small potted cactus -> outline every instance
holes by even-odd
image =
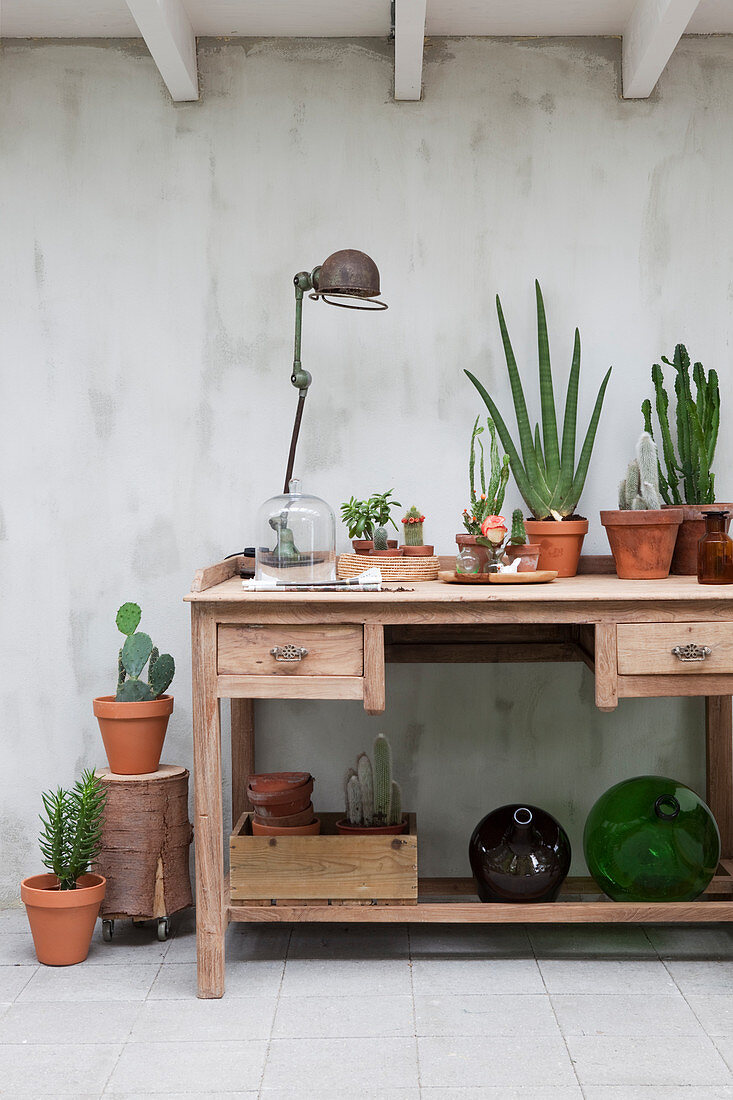
[[[536,572],[540,549],[539,544],[528,544],[522,510],[518,508],[512,512],[512,524],[510,537],[505,549],[504,558],[509,565],[519,558],[518,572]]]
[[[97,697],[93,701],[93,710],[98,720],[111,772],[119,774],[145,774],[157,771],[169,719],[174,703],[173,696],[165,694],[175,674],[174,659],[168,654],[160,654],[148,635],[137,630],[141,617],[141,608],[135,603],[125,603],[117,611],[116,625],[126,639],[118,654],[118,681],[115,695]],[[147,679],[141,678],[147,664]]]
[[[392,779],[392,760],[390,743],[384,734],[379,734],[375,740],[373,750],[374,766],[365,752],[358,757],[356,769],[350,769],[346,778],[346,817],[335,824],[340,834],[397,835],[407,831],[407,823],[402,814],[400,786]]]
[[[397,526],[391,514],[391,508],[396,507],[401,507],[400,503],[390,499],[393,490],[391,489],[383,493],[373,493],[368,502],[374,520],[373,541],[373,547],[370,552],[371,555],[389,557],[402,556],[403,552],[397,545],[397,541],[388,539],[387,523],[390,523],[397,531]]]
[[[401,520],[404,527],[404,542],[401,548],[405,556],[417,557],[422,556],[432,556],[434,552],[434,546],[424,544],[423,525],[426,518],[414,504]]]
[[[485,451],[482,439],[484,429],[477,416],[472,429],[469,456],[469,488],[470,494],[469,507],[463,510],[464,533],[459,533],[455,536],[460,554],[466,549],[478,558],[478,573],[488,572],[491,554],[482,539],[482,525],[491,517],[500,514],[510,471],[508,455],[500,456],[495,425],[491,417],[487,418],[489,461],[488,481],[485,466]],[[477,450],[479,455],[478,468],[478,488],[476,482]]]
[[[663,508],[659,488],[659,466],[657,448],[651,435],[645,430],[639,438],[636,449],[636,457],[629,465],[626,476],[619,486],[619,510],[600,511],[600,519],[606,530],[619,579],[663,579],[669,575],[678,529],[683,517],[682,508]]]

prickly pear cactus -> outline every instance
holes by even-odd
[[[126,637],[118,658],[118,679],[115,697],[117,701],[136,702],[155,700],[166,691],[172,681],[175,671],[175,664],[171,654],[160,655],[149,636],[143,632],[136,632],[142,615],[138,604],[126,603],[119,608],[116,618],[118,628]],[[147,663],[148,667],[148,682],[140,678]]]
[[[405,545],[412,546],[419,546],[424,545],[423,525],[425,518],[414,504],[408,511],[402,520],[404,527],[404,537]]]
[[[377,527],[374,532],[374,549],[379,550],[387,550],[388,548],[387,541],[388,535],[386,527]]]

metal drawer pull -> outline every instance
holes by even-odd
[[[700,662],[705,660],[712,652],[711,648],[707,646],[701,646],[693,643],[682,646],[675,646],[671,651],[680,661],[687,662]]]
[[[279,662],[288,662],[299,661],[308,655],[308,648],[296,646],[293,644],[289,643],[283,646],[275,646],[270,651],[271,655]]]

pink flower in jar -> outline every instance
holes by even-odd
[[[495,546],[499,546],[505,538],[508,530],[506,524],[505,517],[498,515],[490,515],[484,519],[481,525],[481,534],[490,542]]]

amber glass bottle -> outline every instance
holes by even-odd
[[[698,545],[698,582],[704,584],[726,584],[733,583],[733,540],[725,531],[728,511],[705,511],[706,531]]]

